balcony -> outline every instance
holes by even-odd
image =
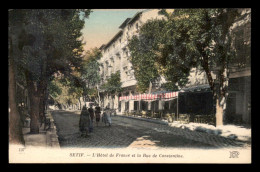
[[[132,86],[137,84],[137,81],[134,79],[126,79],[128,80],[124,80],[122,83],[122,87],[124,87],[122,88]]]
[[[128,41],[126,39],[125,41],[120,44],[122,45],[120,45],[122,49],[126,47],[128,43]]]
[[[129,62],[130,63],[127,59],[123,58],[122,61],[121,66],[122,64],[122,68],[129,66]]]

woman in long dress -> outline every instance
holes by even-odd
[[[81,136],[88,136],[90,132],[90,124],[91,122],[90,115],[86,107],[87,106],[83,106],[80,117],[79,125],[79,129],[81,133]]]
[[[106,126],[107,123],[110,127],[112,122],[111,120],[111,116],[110,113],[111,113],[109,108],[107,107],[106,107],[104,112],[103,115],[103,120]]]
[[[95,110],[96,123],[97,127],[100,120],[101,116],[101,109],[98,105],[97,107],[96,105]]]

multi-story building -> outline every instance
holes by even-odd
[[[127,46],[128,40],[133,36],[138,34],[140,28],[147,20],[152,19],[162,19],[163,15],[158,14],[159,10],[155,9],[148,9],[150,10],[145,10],[141,12],[136,13],[132,18],[128,18],[119,26],[120,30],[107,44],[100,47],[102,53],[102,57],[99,62],[101,64],[100,71],[102,81],[100,85],[104,83],[111,75],[119,70],[121,79],[123,91],[118,94],[102,93],[102,89],[100,92],[101,98],[101,105],[104,107],[108,105],[112,108],[117,110],[119,112],[129,111],[134,109],[134,101],[131,100],[127,101],[123,100],[119,102],[119,97],[124,96],[132,96],[138,94],[136,91],[136,80],[134,76],[134,72],[132,68],[132,64],[129,62],[129,58],[130,54]]]

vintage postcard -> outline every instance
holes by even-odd
[[[117,163],[204,164],[251,164],[251,52],[251,8],[219,8],[177,9],[8,9],[8,17],[9,103],[9,163]]]

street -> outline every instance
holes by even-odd
[[[62,111],[53,111],[52,115],[54,119],[61,148],[68,147],[89,148],[93,147],[98,148],[124,148],[128,147],[139,148],[191,148],[214,149],[232,147],[243,147],[247,144],[241,142],[205,133],[194,131],[189,131],[184,129],[176,128],[165,125],[134,119],[127,118],[122,116],[112,116],[112,127],[106,126],[100,121],[98,128],[94,121],[94,130],[89,137],[81,137],[81,133],[79,131],[79,119],[80,115],[74,112]]]

